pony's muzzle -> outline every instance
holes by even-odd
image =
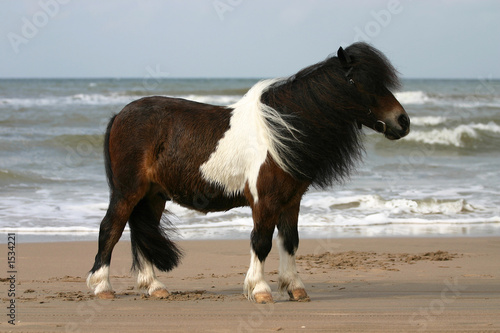
[[[410,130],[410,120],[408,116],[404,110],[395,117],[389,120],[384,123],[385,127],[385,131],[380,133],[384,133],[386,137],[391,140],[396,140],[406,136]],[[375,130],[381,132],[377,128],[378,125],[381,130],[383,126],[375,124]]]

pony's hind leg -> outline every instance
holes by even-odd
[[[129,224],[131,231],[131,237],[133,260],[133,269],[138,270],[137,283],[138,288],[144,290],[151,296],[159,298],[167,297],[169,294],[164,284],[159,281],[156,276],[154,266],[155,266],[161,271],[168,271],[176,267],[180,260],[181,252],[169,238],[166,231],[161,224],[162,216],[165,205],[165,197],[160,193],[150,193],[137,204],[132,213],[129,220]]]
[[[134,204],[125,200],[118,200],[112,197],[106,214],[102,221],[100,226],[98,246],[98,252],[95,258],[94,264],[87,277],[87,284],[99,298],[107,299],[114,298],[114,293],[111,286],[109,278],[109,269],[113,248],[119,240],[132,210]]]
[[[310,300],[305,290],[304,285],[297,272],[296,266],[295,255],[299,242],[299,238],[297,226],[298,218],[299,206],[298,204],[293,209],[284,210],[280,217],[278,225],[278,243],[280,259],[280,263],[278,285],[279,291],[288,293],[291,301],[308,301]]]
[[[148,260],[139,252],[135,258],[134,256],[134,265],[140,267],[137,277],[137,288],[141,290],[145,290],[147,294],[153,297],[158,298],[164,298],[170,295],[165,285],[159,281],[156,275],[153,264]]]

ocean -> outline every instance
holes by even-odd
[[[369,129],[364,128],[366,153],[363,161],[345,184],[339,184],[327,190],[310,189],[303,199],[299,221],[301,238],[458,236],[475,236],[500,235],[500,80],[414,80],[406,79],[396,96],[411,117],[411,133],[403,140],[391,141]],[[108,189],[104,172],[102,152],[103,136],[108,119],[130,102],[143,96],[156,95],[175,96],[213,104],[226,105],[236,102],[258,80],[254,79],[0,79],[0,223],[1,243],[7,243],[7,233],[16,233],[18,242],[97,240],[100,222],[106,211],[108,203]],[[167,203],[177,230],[176,239],[248,239],[253,225],[250,208],[238,208],[227,212],[203,214]],[[122,238],[130,237],[127,228]]]

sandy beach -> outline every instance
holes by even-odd
[[[94,297],[87,288],[85,281],[86,274],[92,265],[97,243],[92,242],[16,244],[15,298],[9,292],[12,288],[6,260],[8,249],[5,243],[1,256],[4,267],[1,278],[3,319],[0,325],[0,331],[47,332],[179,332],[187,331],[227,332],[322,331],[357,332],[361,331],[394,332],[500,331],[500,237],[465,238],[386,238],[302,240],[298,254],[298,268],[312,302],[291,302],[283,295],[274,292],[275,304],[256,305],[246,300],[242,294],[243,279],[249,263],[249,241],[180,241],[185,256],[180,266],[172,272],[159,274],[160,280],[168,286],[171,296],[167,299],[155,299],[144,297],[135,287],[135,279],[131,269],[130,242],[121,241],[114,250],[111,270],[111,282],[117,294],[115,300],[101,300]],[[278,254],[275,246],[266,263],[266,278],[275,292],[277,283]],[[15,304],[15,325],[10,324],[9,307],[13,299]]]

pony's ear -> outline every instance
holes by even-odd
[[[337,55],[339,59],[342,66],[347,66],[351,63],[351,59],[350,57],[345,51],[342,47],[340,47],[337,52]]]

